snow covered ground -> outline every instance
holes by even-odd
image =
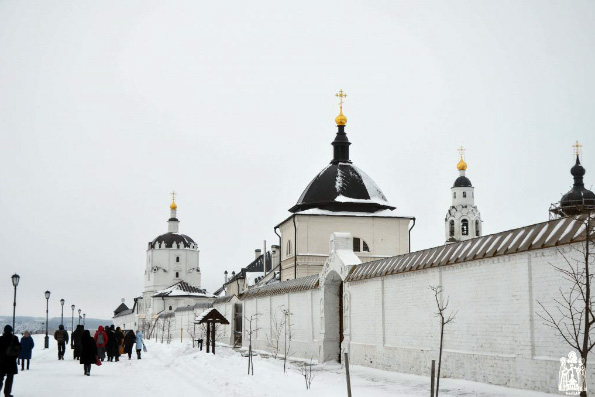
[[[36,334],[31,369],[20,372],[15,378],[13,393],[16,397],[35,396],[60,396],[71,395],[123,397],[141,396],[148,397],[161,397],[173,394],[177,396],[272,396],[346,396],[346,391],[344,370],[337,364],[318,365],[314,367],[316,373],[310,390],[306,390],[305,382],[293,364],[287,374],[283,373],[283,361],[255,356],[254,377],[247,375],[247,358],[227,347],[218,347],[216,356],[195,350],[187,343],[174,342],[170,345],[152,342],[147,343],[148,350],[140,361],[125,357],[118,363],[104,363],[101,367],[93,366],[90,378],[83,376],[83,366],[72,360],[72,350],[67,350],[65,361],[58,361],[56,345],[52,339],[49,350],[43,350],[43,336]],[[380,396],[427,396],[429,392],[429,378],[395,373],[356,366],[351,366],[353,396],[375,397]],[[441,396],[517,396],[536,397],[553,395],[513,389],[460,380],[442,379],[441,384]]]

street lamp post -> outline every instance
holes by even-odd
[[[78,312],[78,325],[80,325],[81,321],[81,311],[82,311],[79,307]]]
[[[63,313],[65,301],[66,300],[62,299],[60,300],[61,306],[61,320],[60,325],[63,325]]]
[[[85,326],[85,323],[86,315],[87,314],[83,313],[83,326]]]
[[[12,283],[14,287],[14,291],[13,310],[13,318],[12,325],[13,331],[14,333],[15,325],[16,303],[16,293],[18,284],[20,280],[20,276],[19,275],[15,273],[11,278],[12,279]]]
[[[73,322],[73,318],[74,314],[75,306],[73,303],[71,306],[72,311],[71,320],[71,335],[74,329]]]
[[[44,346],[45,349],[49,348],[49,337],[48,332],[49,320],[48,316],[49,310],[49,305],[50,291],[46,291],[45,293],[46,303],[46,333],[45,337]]]

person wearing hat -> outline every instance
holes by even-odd
[[[0,391],[4,385],[4,395],[7,397],[12,397],[11,393],[13,384],[14,376],[18,371],[17,359],[20,352],[20,345],[18,337],[13,335],[13,328],[9,325],[4,326],[4,334],[0,338]],[[3,382],[6,377],[6,383]]]

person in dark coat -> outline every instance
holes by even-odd
[[[23,336],[20,341],[21,345],[21,350],[18,357],[21,363],[21,371],[25,370],[25,359],[26,361],[26,369],[29,370],[30,365],[30,361],[32,357],[32,351],[34,347],[34,343],[33,339],[28,331],[25,331]]]
[[[90,334],[89,330],[84,330],[83,336],[81,340],[81,344],[82,346],[81,351],[80,362],[84,367],[84,375],[90,376],[91,365],[97,363],[98,358],[98,354],[97,345],[95,340]]]
[[[4,326],[4,333],[0,338],[0,391],[4,385],[4,396],[11,397],[12,386],[13,386],[14,375],[18,373],[18,369],[17,362],[18,354],[9,356],[7,351],[11,345],[20,348],[20,345],[18,337],[14,336],[12,327],[9,325]],[[5,376],[6,378],[6,383],[4,384]]]
[[[132,330],[129,330],[125,336],[124,341],[124,350],[128,355],[129,361],[131,358],[132,350],[134,345],[136,341],[136,336]]]
[[[60,360],[64,360],[65,348],[65,347],[69,340],[69,336],[67,331],[65,330],[63,325],[59,325],[59,329],[55,331],[54,337],[57,342],[58,346],[58,359]]]
[[[117,344],[116,343],[116,337],[114,327],[113,325],[109,326],[106,326],[105,330],[107,334],[108,339],[107,340],[106,351],[109,363],[113,361],[116,355]]]
[[[120,327],[117,327],[115,331],[116,341],[116,347],[115,362],[119,361],[119,358],[121,354],[120,350],[121,346],[123,346],[124,339],[124,335]]]
[[[71,337],[71,341],[73,349],[73,355],[75,360],[81,358],[82,341],[84,330],[84,326],[79,324],[73,332]]]

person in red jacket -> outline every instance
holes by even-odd
[[[103,326],[99,326],[98,329],[94,335],[94,339],[96,343],[97,347],[97,354],[101,361],[104,361],[105,357],[106,349],[108,338],[107,334],[104,330]]]

